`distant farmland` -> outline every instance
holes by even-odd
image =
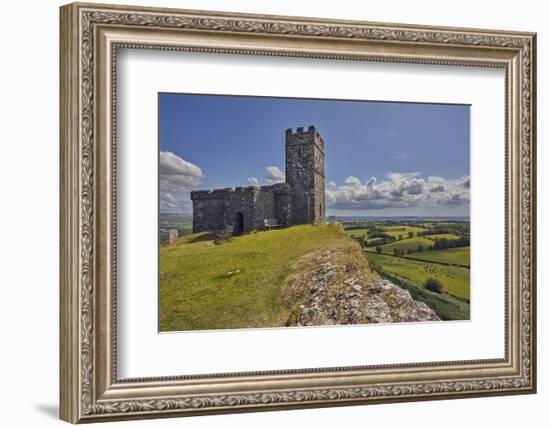
[[[368,230],[365,228],[361,228],[359,229],[350,229],[345,231],[346,234],[353,237],[364,237]]]
[[[436,239],[440,239],[444,238],[450,240],[456,240],[460,238],[461,237],[454,234],[445,233],[443,234],[435,234],[423,236],[430,240],[435,241]]]
[[[447,293],[464,299],[469,301],[470,295],[470,270],[465,268],[448,266],[408,259],[401,257],[388,256],[382,254],[368,253],[367,257],[373,260],[382,267],[382,269],[416,283],[421,287],[428,278],[434,278],[440,280],[443,285],[443,291]]]
[[[417,237],[409,238],[397,241],[380,246],[382,253],[389,254],[393,254],[395,249],[399,249],[404,251],[411,250],[416,251],[419,245],[423,246],[425,250],[430,246],[432,246],[434,242],[424,237],[419,236]],[[365,250],[371,251],[375,251],[375,247],[370,247]]]
[[[367,222],[363,220],[360,224],[347,223],[346,233],[355,239],[363,248],[366,256],[374,269],[380,274],[409,291],[414,298],[424,302],[437,311],[441,318],[448,320],[469,318],[470,280],[470,246],[462,246],[468,243],[470,227],[468,221],[448,221],[418,222],[406,220],[402,221],[377,221]],[[425,286],[427,279],[435,279],[442,287],[441,292],[429,291]]]
[[[384,230],[387,235],[398,237],[396,236],[402,235],[403,237],[407,237],[408,233],[411,232],[415,233],[425,231],[426,229],[421,227],[413,226],[402,226],[396,225],[398,226],[390,226],[380,227]]]
[[[462,247],[458,248],[452,248],[445,250],[436,250],[408,255],[404,255],[409,256],[415,258],[431,261],[445,262],[445,263],[469,266],[470,264],[470,247]]]

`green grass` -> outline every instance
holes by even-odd
[[[398,276],[387,272],[381,272],[382,276],[408,291],[415,300],[424,302],[435,311],[442,320],[470,320],[470,304],[461,299],[445,293],[441,294],[429,291],[422,286]]]
[[[435,241],[436,237],[438,239],[445,238],[449,240],[455,240],[460,238],[461,237],[454,234],[450,234],[446,233],[447,234],[437,234],[422,236],[424,237],[431,240]]]
[[[394,254],[394,248],[400,249],[404,251],[411,249],[415,252],[420,244],[423,246],[426,251],[428,247],[433,246],[434,242],[424,237],[420,237],[406,238],[385,245],[379,246],[382,250],[382,253],[390,254]],[[375,247],[370,247],[365,250],[373,252],[375,251]],[[416,252],[415,253],[410,256],[415,256]]]
[[[443,285],[443,291],[449,294],[469,301],[470,297],[470,270],[462,267],[454,267],[412,260],[407,258],[390,256],[368,252],[367,255],[368,259],[372,260],[382,268],[382,270],[410,281],[422,286],[427,279],[431,277],[439,280]]]
[[[384,226],[380,228],[383,229],[386,234],[393,236],[397,236],[402,235],[404,239],[408,237],[408,232],[412,232],[415,233],[419,232],[426,231],[426,229],[421,227],[411,226]]]
[[[367,233],[367,229],[365,228],[361,228],[363,229],[355,229],[345,230],[345,233],[350,236],[355,237],[363,237]]]
[[[372,244],[378,241],[383,241],[383,239],[381,238],[372,238],[365,241],[367,242],[365,243]]]
[[[261,232],[240,236],[218,245],[214,245],[208,233],[195,234],[178,240],[169,245],[162,245],[160,251],[160,331],[284,326],[289,317],[291,308],[280,301],[280,290],[286,278],[297,271],[292,269],[292,265],[298,258],[324,248],[350,250],[360,253],[357,243],[345,235],[338,224],[319,226],[308,225],[291,227],[286,229]]]
[[[408,255],[403,255],[430,261],[434,261],[443,262],[451,264],[470,265],[470,247],[461,247],[459,248],[452,248],[444,250],[439,250],[425,251],[421,253],[415,253]]]

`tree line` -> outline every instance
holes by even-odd
[[[436,238],[432,249],[439,250],[470,246],[470,239],[467,237],[461,237],[457,239]]]

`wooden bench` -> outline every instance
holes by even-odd
[[[268,230],[274,229],[277,228],[281,228],[281,226],[276,219],[264,219],[264,227]]]

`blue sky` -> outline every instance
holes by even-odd
[[[284,170],[284,129],[314,124],[325,141],[327,202],[327,214],[348,215],[469,215],[470,107],[465,105],[403,103],[205,95],[159,94],[159,130],[161,211],[190,211],[189,190],[253,185],[266,185],[280,180]]]

